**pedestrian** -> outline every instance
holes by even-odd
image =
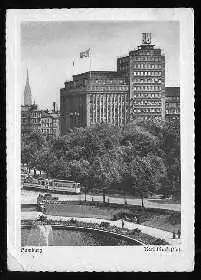
[[[177,236],[179,240],[181,236],[181,232],[178,228],[177,235]]]
[[[122,230],[124,227],[124,221],[122,217]]]
[[[109,196],[108,198],[108,205],[109,203]]]
[[[173,239],[176,239],[176,235],[174,231],[173,234]]]

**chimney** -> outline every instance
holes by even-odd
[[[53,112],[55,112],[56,102],[53,102]]]

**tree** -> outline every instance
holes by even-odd
[[[130,171],[130,175],[132,182],[132,187],[134,191],[134,192],[139,193],[142,201],[142,207],[144,207],[144,197],[147,193],[156,191],[156,187],[160,182],[160,180],[166,176],[166,169],[164,164],[161,158],[158,157],[153,155],[148,155],[144,157],[141,157],[137,156],[137,157],[133,159],[129,166]]]
[[[29,136],[25,138],[25,143],[28,145],[32,145],[36,150],[40,150],[42,147],[46,145],[46,141],[44,135],[39,131],[36,131],[32,132]]]
[[[29,165],[31,161],[32,155],[32,153],[29,145],[25,145],[22,147],[21,154],[21,160],[22,164],[27,164],[27,165],[29,169]]]
[[[105,193],[106,189],[112,184],[121,182],[120,163],[116,155],[111,152],[111,153],[104,154],[104,155],[100,157],[96,157],[96,158],[92,166],[93,174],[94,181],[97,187],[98,185],[103,191],[103,202],[105,202]]]
[[[88,161],[86,160],[80,159],[82,160],[74,160],[69,163],[70,172],[73,179],[76,181],[78,180],[84,187],[85,191],[85,203],[86,201],[86,196],[88,189],[89,191],[90,181],[90,165]]]
[[[132,146],[132,152],[139,156],[145,156],[149,153],[154,153],[152,154],[158,155],[160,154],[158,138],[142,127],[131,125],[127,127],[126,127],[123,133],[123,136],[121,140],[121,145],[125,146],[129,145]]]
[[[52,159],[49,165],[48,172],[52,178],[65,179],[69,178],[70,176],[70,170],[69,163],[67,162],[62,158],[59,159],[54,156],[56,155],[53,155],[53,161]],[[49,160],[50,162],[50,157]]]
[[[167,170],[167,174],[166,178],[163,178],[163,182],[160,186],[160,193],[166,196],[173,195],[176,199],[180,199],[181,191],[181,186],[180,179],[181,181],[180,152],[180,123],[178,120],[170,122],[160,121],[155,121],[137,122],[135,125],[142,127],[148,131],[158,139],[158,149],[159,153],[157,153],[163,160]]]

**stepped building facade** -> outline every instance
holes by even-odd
[[[127,123],[136,119],[143,120],[155,119],[162,120],[172,120],[179,116],[179,111],[178,104],[174,105],[175,100],[179,101],[177,92],[174,90],[166,90],[165,85],[165,56],[160,48],[155,47],[152,43],[150,33],[142,33],[142,44],[135,49],[129,52],[127,56],[117,57],[117,71],[96,71],[88,72],[73,76],[73,80],[64,82],[65,87],[60,90],[61,128],[61,134],[64,135],[71,129],[75,127],[83,127],[92,125],[103,122],[114,125],[123,126]],[[172,106],[176,106],[177,106],[176,112]],[[173,111],[175,112],[173,117]]]

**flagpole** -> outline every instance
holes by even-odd
[[[75,60],[73,60],[72,69],[72,78],[73,80],[74,68]]]

